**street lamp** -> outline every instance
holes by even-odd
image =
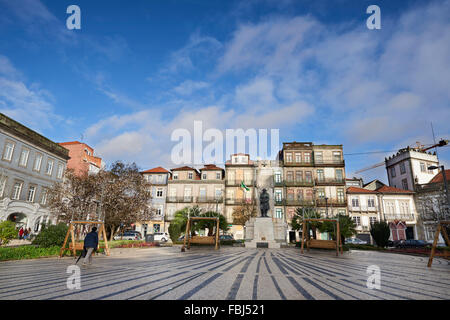
[[[326,211],[326,216],[328,219],[328,206],[327,205],[328,197],[325,197]]]

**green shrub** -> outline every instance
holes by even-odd
[[[11,260],[31,259],[35,258],[46,257],[59,256],[60,246],[53,246],[48,248],[38,247],[31,245],[24,245],[17,247],[0,247],[0,261]]]
[[[388,223],[384,221],[378,221],[370,225],[371,226],[370,233],[374,240],[377,246],[383,248],[387,247],[389,238],[390,236],[390,229]]]
[[[17,235],[17,232],[15,227],[15,223],[11,221],[4,221],[0,223],[0,245],[4,245],[8,244],[10,240],[14,239]]]
[[[181,224],[179,223],[173,222],[169,225],[168,232],[172,241],[177,241],[177,240],[180,236],[182,232],[181,229]]]
[[[55,225],[43,226],[40,233],[36,236],[32,243],[32,244],[37,245],[44,248],[48,248],[53,246],[57,246],[61,247],[63,245],[64,241],[66,235],[68,230],[68,226],[63,223],[59,223],[61,224]],[[68,241],[71,241],[69,234]]]

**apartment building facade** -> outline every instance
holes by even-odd
[[[286,213],[286,220],[289,226],[289,241],[291,242],[299,239],[299,233],[291,229],[291,223],[297,208],[314,208],[324,216],[334,216],[338,214],[346,214],[346,207],[345,162],[343,158],[343,149],[342,145],[315,145],[311,142],[294,142],[283,143],[283,148],[279,154],[279,159],[282,164],[282,173],[274,176],[276,204],[283,206]],[[320,235],[320,237],[326,237],[326,235]]]
[[[136,230],[141,232],[144,237],[147,234],[153,234],[159,232],[167,232],[168,228],[169,217],[166,216],[166,205],[167,187],[171,172],[162,167],[157,167],[141,172],[146,182],[151,193],[151,199],[149,204],[149,208],[151,211],[151,219],[148,221],[136,222]]]
[[[54,223],[55,219],[50,214],[48,207],[48,193],[53,184],[62,181],[69,157],[69,151],[63,147],[8,117],[0,112],[0,145],[2,152],[0,163],[0,220],[9,220],[15,222],[17,227],[31,228],[33,233],[39,232],[43,223]]]
[[[238,153],[230,155],[230,159],[225,162],[225,216],[230,225],[230,229],[229,232],[233,234],[235,239],[244,239],[244,226],[233,223],[233,213],[235,209],[245,204],[255,207],[255,211],[257,206],[256,187],[256,166],[253,160],[251,160],[249,154]],[[241,186],[244,182],[245,187]]]
[[[186,207],[191,207],[198,206],[203,212],[212,211],[218,212],[224,215],[224,193],[225,189],[224,182],[224,169],[218,167],[214,165],[205,165],[203,168],[197,169],[187,166],[172,169],[167,188],[166,204],[168,220],[169,222],[174,216],[176,211],[180,210]]]
[[[67,164],[67,168],[74,170],[75,175],[90,174],[94,174],[99,172],[105,165],[101,158],[94,155],[94,149],[88,145],[84,143],[77,141],[72,141],[68,142],[63,142],[58,144],[69,150],[69,156],[70,158]]]

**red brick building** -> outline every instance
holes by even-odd
[[[94,156],[94,149],[84,143],[77,141],[70,142],[65,142],[58,144],[69,150],[70,159],[67,163],[67,169],[73,169],[76,175],[80,175],[86,173],[90,174],[93,173],[97,173],[102,167],[102,159],[98,157]]]

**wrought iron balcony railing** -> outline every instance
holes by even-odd
[[[193,197],[191,196],[167,196],[166,201],[166,202],[171,203],[192,203],[193,201]]]
[[[385,219],[389,221],[399,220],[404,221],[414,221],[415,219],[415,215],[413,214],[384,214]]]
[[[315,180],[315,184],[319,186],[322,185],[345,185],[345,179],[333,178],[316,178]]]
[[[221,203],[223,202],[223,198],[221,197],[204,197],[200,196],[196,198],[195,202],[200,203]]]

